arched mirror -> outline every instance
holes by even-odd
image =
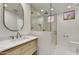
[[[23,28],[24,22],[24,13],[22,5],[19,3],[4,3],[3,6],[3,15],[4,15],[3,19],[3,23],[5,27],[9,30],[14,31],[19,31]]]

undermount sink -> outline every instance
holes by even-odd
[[[0,45],[0,48],[4,48],[1,46],[6,46],[8,44],[9,45],[13,45],[11,44],[15,43],[19,42],[17,43],[27,41],[32,38],[29,37],[31,36],[25,36],[20,38],[16,39],[18,38],[12,39],[5,40],[0,42],[2,45]]]
[[[6,47],[8,47],[9,45],[13,45],[15,43],[16,44],[26,40],[30,38],[31,37],[24,37],[16,39],[11,39],[0,42],[0,44],[3,44],[1,45],[0,46],[0,48],[3,49]],[[8,46],[6,46],[6,45],[7,45]]]
[[[29,39],[31,37],[23,37],[23,39]]]
[[[18,38],[9,40],[10,42],[19,41],[27,39],[30,39],[30,37],[20,37],[22,38]]]

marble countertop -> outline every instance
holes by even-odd
[[[13,39],[15,40],[10,39],[2,41],[0,41],[0,52],[4,51],[8,49],[12,48],[24,43],[28,42],[37,38],[38,37],[31,36],[27,36],[19,39]]]

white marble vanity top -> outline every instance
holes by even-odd
[[[13,47],[15,47],[19,45],[27,42],[33,40],[37,38],[38,37],[31,36],[27,36],[25,37],[20,39],[16,39],[12,40],[12,38],[10,41],[10,39],[2,41],[0,41],[0,52],[4,51]]]

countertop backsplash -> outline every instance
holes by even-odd
[[[9,39],[9,36],[0,36],[0,41],[1,41]]]

